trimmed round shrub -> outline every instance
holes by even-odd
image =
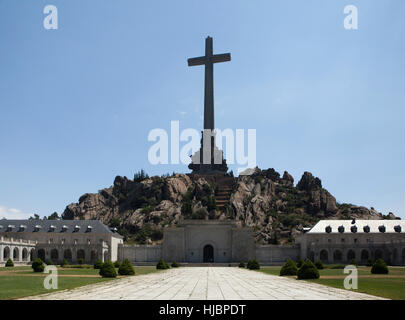
[[[171,265],[172,268],[178,268],[179,266],[179,264],[175,261],[173,261]]]
[[[114,262],[114,266],[115,268],[119,268],[121,266],[121,262],[118,260]]]
[[[47,259],[49,260],[46,260],[45,264],[46,262],[46,265],[54,265],[54,263],[51,259]]]
[[[64,266],[68,265],[68,263],[66,259],[63,259],[62,264],[61,262],[61,267],[66,267]]]
[[[297,268],[301,268],[302,265],[304,261],[301,259],[299,259],[296,264]]]
[[[349,263],[349,265],[359,266],[358,265],[358,264],[356,260],[355,259],[351,259]]]
[[[298,270],[295,262],[289,259],[288,259],[281,269],[280,272],[280,276],[293,276],[297,275],[297,272]]]
[[[43,262],[40,258],[36,258],[33,262],[32,264],[32,268],[34,271],[35,272],[43,272],[45,268],[45,266]]]
[[[82,258],[80,258],[77,260],[79,265],[85,264],[84,263],[84,259]]]
[[[128,259],[125,259],[121,265],[120,266],[118,270],[118,274],[121,275],[135,275],[135,270],[134,268]]]
[[[14,267],[14,265],[13,261],[9,258],[6,263],[5,266],[6,267]]]
[[[253,260],[249,260],[247,264],[247,268],[251,270],[256,270],[260,269],[260,265],[258,261],[255,259],[251,259]]]
[[[117,273],[113,263],[111,261],[107,261],[105,262],[104,262],[99,272],[99,276],[100,275],[104,278],[113,278],[117,277]]]
[[[302,265],[298,272],[297,271],[298,279],[318,279],[320,276],[319,272],[315,265],[309,260],[307,259]]]
[[[389,272],[387,265],[383,259],[380,258],[376,260],[371,269],[371,273],[374,274],[388,274]]]
[[[239,268],[245,268],[246,267],[244,262],[240,262],[239,264]]]
[[[95,268],[93,269],[101,269],[101,268],[103,264],[103,262],[99,259],[98,258],[95,262],[93,267]]]
[[[164,260],[160,259],[156,266],[156,269],[161,269],[161,270],[165,269],[169,269],[170,268],[169,266]]]
[[[324,268],[323,264],[321,260],[317,260],[315,263],[316,268],[319,270],[325,269]]]

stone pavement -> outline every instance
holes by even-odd
[[[294,279],[269,275],[259,272],[233,267],[182,267],[144,275],[123,278],[107,282],[90,285],[71,290],[66,290],[54,293],[31,297],[25,299],[43,299],[47,300],[60,299],[96,300],[111,299],[182,300],[190,299],[195,300],[232,300],[236,299],[245,300],[314,300],[381,299],[377,297],[346,290],[338,289],[304,281],[299,281]]]

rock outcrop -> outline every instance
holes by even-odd
[[[371,208],[367,208],[350,204],[338,204],[335,199],[322,185],[321,180],[306,171],[295,187],[293,178],[286,170],[282,177],[273,169],[262,170],[255,168],[252,175],[235,177],[229,176],[212,176],[175,174],[171,176],[155,177],[150,178],[145,175],[136,175],[133,180],[124,177],[116,176],[113,186],[92,194],[87,193],[80,197],[79,202],[68,205],[62,215],[63,219],[97,219],[112,227],[117,227],[128,242],[148,243],[159,242],[163,235],[163,228],[176,225],[182,219],[235,219],[240,226],[248,226],[254,228],[256,242],[265,244],[270,243],[274,244],[294,242],[294,236],[306,226],[311,226],[321,219],[397,219],[393,213],[385,216]]]

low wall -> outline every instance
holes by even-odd
[[[298,260],[300,257],[300,246],[298,245],[289,246],[283,245],[263,245],[259,246],[256,246],[256,258],[261,264],[274,265],[279,265],[284,264],[286,260],[290,259],[294,260]]]
[[[162,256],[162,249],[161,245],[124,245],[120,244],[118,247],[118,252],[119,260],[122,261],[125,259],[129,259],[131,263],[156,262],[160,260]]]

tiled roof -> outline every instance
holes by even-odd
[[[51,232],[58,233],[62,232],[69,233],[90,233],[88,232],[99,234],[113,233],[108,227],[98,220],[14,220],[0,219],[0,232]]]
[[[307,233],[397,233],[401,233],[405,234],[405,221],[401,220],[335,220],[321,220]]]

